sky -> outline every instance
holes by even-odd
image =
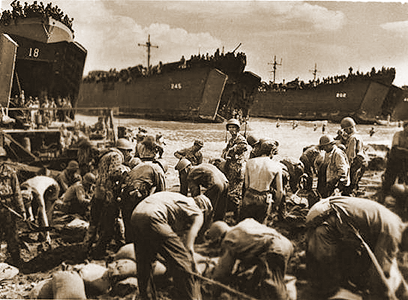
[[[180,60],[183,55],[187,60],[191,55],[213,53],[218,49],[225,52],[232,51],[239,46],[236,52],[245,52],[247,59],[246,71],[250,71],[260,76],[262,80],[268,82],[273,80],[273,64],[275,56],[278,64],[275,75],[275,82],[291,81],[297,78],[306,82],[313,79],[313,71],[316,67],[318,79],[338,75],[347,75],[350,67],[364,73],[370,72],[373,67],[377,70],[383,67],[396,69],[395,85],[399,86],[408,85],[408,4],[403,2],[367,2],[325,1],[309,2],[295,1],[159,1],[123,0],[52,0],[53,5],[57,5],[70,17],[74,17],[75,40],[88,50],[84,75],[93,70],[121,69],[142,64],[147,65],[147,48],[138,44],[145,44],[150,34],[151,44],[159,48],[151,48],[151,64],[166,63]],[[11,0],[1,0],[1,10],[10,9]]]

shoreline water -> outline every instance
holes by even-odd
[[[195,139],[200,139],[205,142],[202,150],[204,162],[208,162],[209,159],[221,156],[222,150],[226,145],[227,140],[231,137],[226,133],[225,123],[199,123],[168,121],[161,121],[144,119],[126,118],[118,118],[114,117],[114,123],[115,127],[122,126],[136,130],[141,127],[147,130],[149,134],[162,134],[165,142],[163,158],[169,166],[166,176],[167,188],[172,190],[177,188],[179,184],[178,173],[174,168],[178,160],[174,155],[175,150],[191,147]],[[325,133],[335,136],[340,128],[340,124],[323,121],[296,121],[297,127],[292,129],[293,120],[280,120],[261,118],[251,118],[246,125],[241,126],[241,134],[253,134],[260,138],[270,138],[278,141],[280,145],[278,154],[274,159],[278,160],[283,157],[299,158],[304,147],[314,144],[318,144],[320,136],[322,135],[322,124],[326,124]],[[363,139],[365,146],[370,144],[391,146],[393,134],[397,131],[402,130],[402,127],[394,126],[357,124],[358,133]],[[98,117],[81,115],[77,115],[76,120],[90,124],[96,123]],[[370,137],[370,131],[373,126],[375,129],[375,134]],[[279,122],[279,127],[275,126]],[[314,129],[316,123],[316,131]]]

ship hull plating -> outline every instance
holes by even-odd
[[[323,120],[340,121],[343,117],[352,116],[363,122],[371,123],[387,114],[392,114],[396,104],[400,99],[390,98],[389,94],[392,86],[371,80],[365,79],[356,79],[335,84],[320,85],[314,88],[279,91],[270,90],[264,91],[259,91],[255,96],[254,104],[251,109],[250,116],[257,117],[310,120]]]
[[[112,108],[116,116],[159,119],[166,120],[179,120],[221,122],[217,114],[228,76],[216,69],[208,67],[181,70],[134,79],[129,82],[83,82],[80,87],[77,107],[103,107]]]

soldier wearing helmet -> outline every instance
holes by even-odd
[[[345,152],[349,162],[350,166],[350,184],[347,191],[345,191],[345,194],[351,195],[355,196],[358,192],[359,186],[358,187],[359,182],[364,174],[367,166],[367,162],[366,155],[364,149],[363,141],[360,136],[357,135],[356,126],[354,119],[350,117],[342,118],[341,124],[341,128],[343,132],[341,141],[345,146]]]
[[[231,137],[227,144],[226,148],[222,152],[222,158],[226,160],[225,171],[226,176],[229,182],[228,193],[228,202],[233,205],[234,215],[236,220],[238,219],[240,207],[242,203],[242,192],[244,180],[244,171],[246,162],[249,156],[248,149],[248,145],[245,137],[239,133],[240,127],[239,121],[235,119],[230,119],[226,125],[226,130],[230,133]]]
[[[68,188],[66,192],[61,198],[59,205],[59,209],[67,214],[78,214],[83,217],[87,219],[89,216],[89,211],[92,197],[93,197],[95,182],[96,184],[96,176],[92,173],[88,173],[84,175],[82,182],[80,180]]]
[[[188,197],[176,192],[158,192],[148,197],[138,204],[134,210],[131,219],[132,228],[135,239],[134,243],[138,269],[138,279],[140,295],[142,299],[149,299],[148,292],[149,283],[154,291],[154,283],[152,280],[152,264],[156,259],[156,255],[159,253],[166,258],[170,272],[173,276],[175,290],[177,294],[174,299],[201,299],[200,289],[195,277],[191,274],[195,268],[195,263],[193,258],[194,252],[194,243],[198,233],[205,222],[212,209],[210,200],[206,197],[202,195],[194,198]]]
[[[90,225],[84,240],[84,246],[91,250],[93,243],[96,239],[97,233],[99,233],[99,240],[93,252],[93,256],[98,257],[104,257],[106,254],[106,248],[113,237],[119,245],[125,243],[124,233],[116,232],[116,221],[119,217],[120,213],[120,209],[117,201],[120,191],[118,184],[126,177],[125,162],[125,153],[131,153],[133,144],[129,141],[125,139],[118,139],[115,147],[111,148],[100,157],[98,167],[98,175],[96,181],[94,194],[91,201],[90,220]]]
[[[164,151],[164,148],[156,142],[156,140],[155,136],[151,135],[146,135],[143,140],[143,141],[137,144],[135,153],[135,157],[139,157],[142,161],[152,161],[157,158],[158,158],[159,153],[162,155]]]
[[[262,275],[256,278],[256,282],[252,281],[243,282],[240,286],[246,292],[250,291],[250,296],[259,299],[263,299],[262,295],[268,295],[268,299],[288,299],[287,291],[283,279],[285,275],[289,259],[293,253],[293,245],[288,239],[274,229],[260,223],[251,218],[247,218],[233,227],[228,226],[225,222],[219,221],[212,224],[205,235],[206,239],[213,244],[219,244],[223,253],[218,262],[213,272],[212,278],[223,283],[228,283],[236,261],[240,261],[239,271],[246,270],[253,267],[255,262],[256,269],[252,272]]]
[[[407,175],[408,171],[408,121],[404,121],[403,126],[403,130],[396,132],[393,137],[391,150],[389,151],[387,159],[386,169],[383,175],[382,182],[382,187],[384,195],[389,195],[391,186],[393,185],[396,180],[403,182],[408,183]]]
[[[141,201],[152,194],[166,190],[165,175],[167,171],[167,166],[163,160],[157,160],[153,162],[143,162],[139,164],[129,172],[122,186],[121,199],[120,206],[125,228],[125,235],[126,243],[133,242],[133,237],[131,233],[131,227],[130,222],[133,210]]]
[[[55,177],[55,179],[58,183],[60,187],[59,196],[63,195],[71,185],[72,185],[76,182],[81,181],[82,179],[81,175],[79,173],[79,165],[77,161],[73,160],[68,163],[68,164],[66,168]]]
[[[179,171],[180,189],[180,193],[187,196],[188,191],[187,176],[186,172],[183,170],[188,160],[193,166],[197,166],[203,162],[203,156],[201,150],[204,144],[202,140],[195,140],[193,146],[188,148],[182,149],[174,152],[174,156],[180,160],[177,168],[176,166],[176,170]]]
[[[7,243],[7,251],[10,253],[13,264],[18,268],[23,262],[20,256],[20,245],[16,220],[17,222],[17,217],[1,204],[6,205],[22,215],[24,220],[26,220],[26,212],[23,201],[18,178],[14,169],[5,162],[7,159],[7,151],[2,147],[0,147],[0,192],[1,196],[0,201],[0,242],[4,236],[4,239]]]
[[[325,198],[333,194],[334,190],[338,187],[341,192],[346,191],[350,183],[350,169],[347,157],[344,151],[337,147],[335,140],[329,135],[322,135],[319,140],[319,149],[326,151],[324,160],[321,166],[320,166],[318,182],[318,190],[322,197]]]
[[[132,142],[127,139],[123,138],[121,138],[117,140],[116,144],[116,148],[120,150],[122,153],[124,157],[124,161],[123,164],[130,167],[130,162],[133,158],[133,154],[132,154],[135,148],[135,146]]]

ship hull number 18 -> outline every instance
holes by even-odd
[[[29,48],[29,52],[28,56],[31,57],[37,58],[39,57],[40,49],[38,48]]]
[[[174,90],[178,90],[182,89],[182,87],[181,83],[171,83],[171,89]]]

